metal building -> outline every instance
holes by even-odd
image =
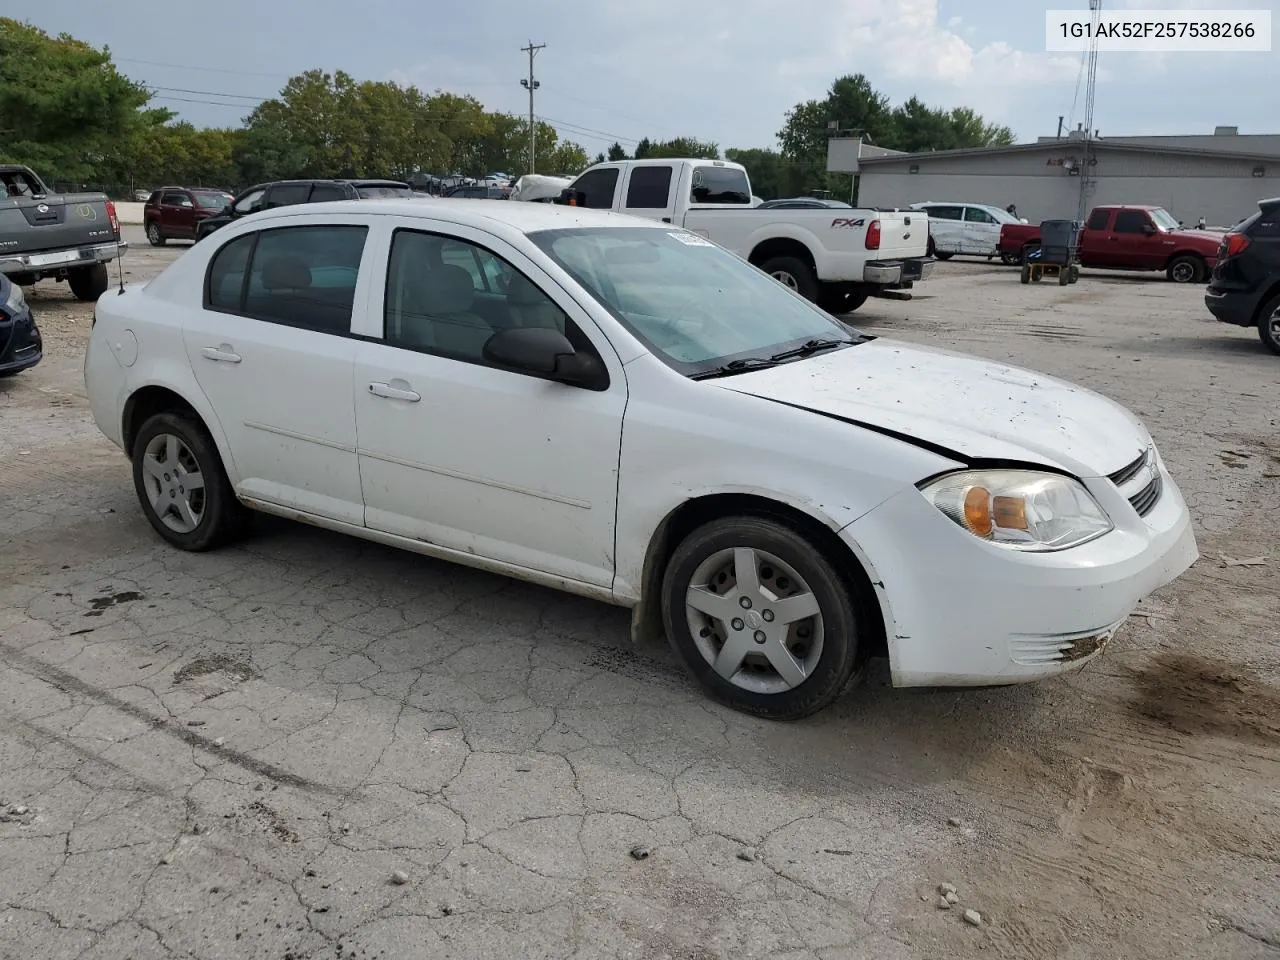
[[[1087,204],[1159,204],[1190,227],[1203,218],[1208,227],[1229,227],[1255,212],[1259,200],[1280,194],[1280,136],[1241,136],[1228,126],[1212,136],[1093,138],[1086,141],[1082,132],[1020,145],[869,157],[833,140],[828,166],[859,174],[858,205],[887,208],[932,200],[991,204],[1003,208],[1014,203],[1019,216],[1031,221],[1076,216],[1081,166],[1087,154],[1094,170]]]

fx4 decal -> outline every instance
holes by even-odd
[[[866,224],[865,218],[860,218],[855,220],[851,220],[846,218],[835,218],[831,224],[831,228],[845,229],[849,228],[862,227]]]

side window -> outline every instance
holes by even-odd
[[[408,230],[397,230],[392,242],[384,307],[384,339],[388,344],[488,366],[483,354],[484,344],[498,331],[521,327],[548,327],[564,333],[576,344],[589,343],[547,295],[508,262],[483,248],[462,239]]]
[[[960,221],[962,212],[961,207],[949,206],[934,206],[928,208],[927,211],[930,218],[955,221]]]
[[[146,201],[148,205],[161,203],[162,194],[158,191],[154,191]]]
[[[1251,238],[1280,238],[1280,208],[1271,208],[1262,212],[1251,226],[1245,231]]]
[[[261,208],[265,195],[265,189],[260,189],[252,192],[241,198],[234,206],[235,211],[242,216],[256,211]]]
[[[639,166],[632,169],[629,180],[626,201],[626,208],[659,209],[668,207],[673,167],[665,166]]]
[[[1086,223],[1086,229],[1097,230],[1103,230],[1107,227],[1110,217],[1110,210],[1106,209],[1100,209],[1092,212]]]
[[[177,207],[183,205],[181,201],[186,200],[185,195],[175,192],[165,192],[163,196],[161,203],[165,206]]]
[[[1115,233],[1136,234],[1141,234],[1150,222],[1148,216],[1144,211],[1132,210],[1122,210],[1117,212],[1114,229]]]
[[[281,184],[268,189],[263,208],[268,209],[283,206],[303,203],[307,202],[311,184],[307,183],[299,184]]]
[[[605,168],[584,173],[573,185],[573,189],[584,192],[586,196],[584,206],[595,209],[612,209],[614,193],[619,175],[619,168]]]
[[[256,237],[240,312],[261,320],[333,334],[349,334],[355,289],[367,231],[365,226],[325,225],[268,229],[249,236]],[[224,249],[217,256],[231,255]],[[210,288],[213,282],[211,266]]]
[[[965,221],[970,222],[988,224],[992,224],[996,222],[994,218],[988,213],[980,208],[974,207],[965,207]]]
[[[308,202],[313,203],[342,200],[347,199],[347,193],[342,187],[335,184],[314,184]]]
[[[223,246],[213,257],[207,278],[205,304],[207,309],[235,313],[241,312],[244,289],[244,281],[250,254],[257,234],[249,234],[237,238]]]

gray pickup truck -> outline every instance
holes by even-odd
[[[30,285],[43,278],[66,279],[73,294],[81,301],[96,301],[110,283],[106,264],[123,253],[129,245],[120,238],[120,225],[113,203],[102,193],[53,195],[33,171],[22,165],[0,164],[0,272],[17,285]]]

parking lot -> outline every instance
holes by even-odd
[[[1063,377],[1113,397],[1145,420],[1193,510],[1202,557],[1187,575],[1146,602],[1100,659],[1068,678],[1031,686],[964,691],[892,690],[882,663],[837,706],[803,723],[774,725],[708,702],[664,647],[631,645],[626,611],[266,517],[246,543],[210,554],[185,554],[161,544],[138,510],[127,460],[97,432],[80,379],[92,309],[46,282],[30,298],[46,342],[44,362],[0,384],[0,896],[0,958],[324,957],[1013,958],[1259,958],[1280,956],[1280,362],[1253,332],[1212,322],[1199,289],[1143,275],[1084,273],[1076,286],[1020,285],[1017,270],[982,261],[951,260],[905,302],[873,298],[850,319],[863,331],[982,355]],[[146,279],[184,251],[184,243],[153,250],[131,226],[126,281]],[[954,884],[959,902],[940,908],[939,885]]]

